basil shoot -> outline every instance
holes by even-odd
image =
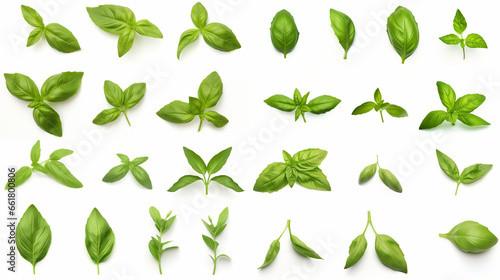
[[[459,187],[461,183],[466,184],[470,184],[480,179],[489,172],[493,165],[489,164],[475,164],[464,169],[460,175],[459,170],[455,162],[449,157],[440,151],[436,150],[438,161],[441,169],[452,179],[457,183],[455,195],[457,195]]]
[[[298,41],[299,37],[299,32],[294,19],[292,15],[286,10],[280,10],[275,16],[272,21],[270,30],[271,34],[271,41],[274,47],[279,51],[284,54],[284,57],[294,49]]]
[[[118,54],[120,58],[127,53],[132,47],[135,39],[136,31],[139,35],[155,38],[163,38],[163,35],[156,25],[145,19],[137,21],[134,13],[129,8],[117,5],[101,5],[97,7],[88,7],[86,8],[90,18],[99,28],[106,32],[119,35],[118,42]]]
[[[88,253],[93,262],[97,265],[97,274],[100,274],[99,264],[107,260],[111,253],[113,249],[115,241],[115,236],[113,231],[104,217],[103,217],[96,207],[95,207],[88,218],[85,228],[85,244]]]
[[[197,115],[200,119],[198,130],[200,132],[202,124],[205,119],[210,122],[216,127],[219,128],[225,126],[228,122],[227,118],[214,111],[206,111],[206,110],[215,106],[221,97],[223,92],[223,86],[222,81],[218,73],[214,71],[203,80],[199,87],[198,94],[198,98],[193,97],[189,97],[189,103],[184,102],[177,100],[166,105],[157,112],[157,115],[164,120],[174,123],[187,123],[193,120]]]
[[[223,254],[217,255],[217,250],[220,244],[216,241],[216,237],[217,237],[223,232],[227,225],[226,222],[228,218],[229,212],[227,206],[219,215],[217,223],[214,225],[211,217],[208,215],[208,223],[202,219],[202,221],[206,228],[210,232],[210,237],[206,235],[202,235],[203,240],[208,247],[213,250],[213,256],[209,255],[213,262],[213,270],[212,274],[215,275],[216,272],[217,262],[220,258],[225,258],[230,259],[229,255]]]
[[[146,87],[146,83],[135,83],[130,86],[124,91],[116,84],[108,80],[104,81],[104,92],[107,102],[111,105],[115,107],[113,108],[104,110],[95,117],[92,123],[99,125],[103,125],[116,120],[122,113],[125,117],[129,126],[131,125],[127,115],[127,110],[132,108],[140,102],[145,95]]]
[[[79,44],[72,32],[63,26],[57,23],[52,23],[45,25],[42,18],[38,12],[29,6],[21,5],[22,14],[27,23],[36,28],[29,34],[27,42],[27,48],[35,44],[45,35],[48,44],[53,48],[62,53],[69,53],[77,51],[81,49]]]
[[[150,215],[154,222],[156,227],[159,232],[155,237],[152,236],[148,246],[151,254],[158,262],[159,271],[160,275],[162,274],[161,259],[164,252],[171,249],[178,248],[177,246],[164,247],[173,241],[162,242],[162,236],[172,225],[175,220],[176,216],[170,217],[172,211],[168,212],[165,218],[162,218],[159,211],[155,207],[151,206],[149,210]]]
[[[307,149],[296,153],[293,157],[285,151],[283,151],[283,156],[285,163],[280,162],[276,162],[269,165],[261,172],[254,186],[254,191],[271,193],[276,192],[288,185],[292,188],[296,182],[306,188],[323,191],[331,191],[331,188],[326,176],[319,167],[321,163],[326,157],[328,152],[320,149]]]
[[[342,101],[334,97],[327,95],[322,95],[313,99],[307,103],[309,92],[303,96],[301,94],[297,88],[294,92],[293,100],[290,98],[283,95],[274,95],[263,101],[268,105],[279,110],[284,111],[290,112],[295,110],[295,120],[296,122],[301,115],[305,123],[306,121],[304,114],[307,112],[310,112],[314,114],[323,114],[330,111],[336,107],[336,106]]]
[[[347,53],[353,43],[355,36],[355,27],[353,22],[350,17],[343,13],[334,9],[330,9],[330,16],[331,26],[335,34],[338,39],[340,44],[344,50],[344,59],[348,58],[347,57]]]
[[[26,260],[32,264],[33,274],[35,274],[35,267],[37,263],[44,259],[50,247],[52,238],[52,233],[50,227],[36,207],[32,203],[24,213],[17,226],[16,231],[15,242],[20,255]]]
[[[192,22],[198,28],[194,29],[188,29],[181,34],[177,51],[177,58],[180,59],[180,55],[184,48],[198,39],[200,32],[205,42],[211,47],[220,51],[229,52],[241,48],[241,46],[232,30],[225,25],[220,23],[211,23],[207,24],[208,14],[204,6],[199,2],[192,7],[191,16]]]
[[[386,186],[395,192],[402,193],[402,188],[400,183],[393,173],[386,169],[381,168],[379,164],[378,155],[377,156],[377,162],[368,166],[364,168],[360,174],[358,181],[360,185],[365,183],[371,179],[374,175],[378,168],[379,177]]]
[[[370,225],[376,236],[375,243],[375,248],[377,255],[382,263],[388,267],[396,271],[407,273],[407,264],[402,251],[398,243],[391,237],[387,235],[377,233],[373,225],[370,211],[368,211],[368,219],[364,231],[353,240],[349,248],[349,254],[344,268],[347,269],[355,265],[362,257],[367,247],[367,242],[365,237],[365,233]]]
[[[303,256],[309,258],[318,259],[322,259],[314,250],[309,247],[302,241],[292,233],[290,225],[291,220],[288,220],[285,228],[279,237],[271,243],[263,263],[258,269],[264,268],[271,264],[277,256],[280,250],[280,240],[288,228],[288,230],[290,235],[290,239],[292,243],[294,250]]]
[[[30,157],[32,162],[30,166],[24,166],[18,169],[15,174],[15,189],[27,181],[31,177],[33,170],[48,175],[67,187],[74,188],[79,188],[83,187],[82,183],[76,178],[70,172],[63,163],[59,161],[61,159],[73,153],[73,150],[63,149],[59,149],[54,151],[47,160],[40,162],[41,149],[40,146],[40,140],[38,140],[32,148]],[[5,189],[9,188],[11,184],[7,183]]]
[[[203,178],[193,175],[186,175],[180,178],[168,191],[170,192],[174,192],[198,181],[202,181],[205,186],[205,194],[208,194],[210,182],[214,181],[236,192],[243,192],[242,188],[228,176],[222,175],[210,177],[222,169],[222,167],[226,164],[227,160],[230,155],[232,148],[228,148],[220,152],[211,158],[207,165],[201,157],[191,150],[185,147],[184,148],[184,153],[189,163],[195,172],[202,174]]]
[[[478,34],[472,33],[468,35],[464,40],[463,34],[467,27],[467,23],[465,18],[459,9],[457,9],[453,22],[453,26],[455,31],[460,35],[460,37],[455,34],[451,34],[443,36],[439,38],[442,42],[448,45],[458,45],[462,48],[463,54],[463,59],[465,59],[465,46],[472,48],[487,48],[487,45],[483,38]]]
[[[413,54],[416,50],[418,46],[419,42],[419,32],[418,25],[411,11],[404,7],[400,6],[388,17],[387,24],[387,31],[390,42],[396,51],[402,59],[402,64],[404,64],[405,60]]]
[[[471,113],[480,106],[485,101],[486,97],[480,94],[467,94],[457,99],[455,92],[451,86],[442,82],[437,82],[438,91],[442,104],[446,107],[447,111],[438,110],[428,113],[420,125],[419,130],[434,128],[438,126],[444,122],[445,120],[455,125],[456,121],[458,120],[468,126],[477,126],[490,125],[490,123]]]
[[[148,189],[152,189],[152,184],[148,173],[139,165],[143,163],[148,160],[148,157],[138,157],[131,161],[128,156],[121,154],[117,154],[123,164],[114,167],[103,177],[102,181],[104,182],[111,183],[116,182],[124,178],[127,174],[130,171],[138,183],[144,187]]]
[[[488,228],[474,221],[464,221],[454,227],[451,231],[446,234],[439,234],[439,236],[445,238],[449,240],[460,250],[467,253],[482,253],[488,250],[494,246],[498,243],[498,239],[494,234],[490,232]]]
[[[355,108],[351,115],[359,115],[367,113],[374,109],[376,112],[380,112],[381,119],[384,124],[383,111],[385,110],[392,116],[398,118],[407,117],[408,115],[407,111],[403,108],[399,106],[385,102],[382,98],[379,88],[377,88],[374,94],[374,98],[375,102],[366,102]]]
[[[80,88],[84,72],[64,72],[54,75],[48,78],[43,84],[40,91],[32,79],[27,76],[18,73],[12,74],[4,74],[8,91],[14,96],[25,101],[29,101],[28,107],[33,109],[33,117],[37,125],[46,132],[59,137],[63,136],[62,125],[59,114],[50,106],[45,102],[59,102],[67,100],[76,94]]]

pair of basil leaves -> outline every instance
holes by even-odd
[[[379,163],[378,154],[377,156],[377,162],[373,164],[366,166],[362,171],[359,176],[358,182],[360,185],[365,183],[369,181],[375,174],[378,168],[379,176],[383,183],[390,189],[398,193],[402,193],[402,188],[400,182],[392,172],[386,169],[381,168]]]
[[[124,178],[128,173],[130,171],[138,183],[142,185],[145,189],[152,189],[152,184],[149,175],[144,168],[143,169],[140,165],[148,160],[148,157],[138,157],[132,160],[129,159],[129,157],[123,154],[117,154],[123,164],[114,167],[103,177],[102,181],[104,182],[111,183],[116,182]]]

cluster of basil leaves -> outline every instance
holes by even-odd
[[[383,100],[379,88],[377,88],[374,94],[374,102],[369,101],[362,104],[354,109],[351,115],[359,115],[367,113],[373,110],[380,113],[381,119],[384,123],[383,112],[385,110],[392,116],[398,118],[407,117],[408,115],[407,111],[403,108],[397,105],[388,103]]]
[[[221,258],[225,258],[230,259],[229,255],[223,254],[217,254],[217,250],[220,244],[215,240],[225,229],[227,225],[226,222],[229,215],[229,211],[227,207],[219,214],[216,225],[214,224],[212,218],[208,215],[208,222],[202,219],[202,221],[206,228],[210,232],[210,237],[206,235],[201,235],[204,242],[213,252],[213,256],[209,255],[213,263],[213,269],[212,274],[215,275],[217,266],[217,261]]]
[[[379,176],[383,183],[390,189],[396,192],[401,193],[403,192],[400,182],[392,172],[386,169],[381,168],[379,163],[378,154],[377,156],[377,162],[373,164],[366,166],[362,171],[359,176],[358,182],[360,185],[365,183],[371,179],[374,175],[378,169]]]
[[[131,161],[127,155],[121,154],[117,154],[123,164],[114,167],[103,177],[102,181],[104,182],[111,183],[116,182],[124,178],[127,174],[130,171],[139,184],[148,189],[152,189],[152,184],[149,175],[144,168],[143,169],[140,165],[148,160],[148,157],[138,157]]]
[[[161,257],[165,251],[173,249],[178,248],[178,246],[174,246],[164,247],[173,241],[162,241],[162,235],[171,227],[175,220],[177,216],[171,216],[172,211],[169,211],[165,217],[166,218],[162,218],[160,213],[158,209],[153,206],[151,206],[149,210],[150,215],[154,222],[155,226],[159,233],[155,236],[152,236],[150,241],[148,245],[149,250],[153,257],[157,260],[159,269],[160,276],[162,274]]]

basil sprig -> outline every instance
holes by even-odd
[[[191,16],[192,22],[198,28],[194,29],[188,29],[181,34],[177,51],[177,58],[179,59],[181,53],[186,46],[197,40],[201,32],[201,34],[205,42],[211,47],[220,51],[229,52],[241,48],[241,46],[232,30],[225,25],[217,22],[207,24],[208,14],[204,6],[199,2],[192,7]]]
[[[150,241],[148,245],[149,250],[152,255],[158,262],[159,271],[160,275],[162,274],[161,259],[164,252],[171,249],[178,248],[178,246],[174,246],[166,247],[165,246],[173,241],[162,241],[162,236],[172,225],[175,220],[176,216],[170,217],[172,211],[168,212],[165,218],[162,218],[158,209],[153,206],[149,207],[149,213],[155,224],[155,226],[159,232],[155,237],[152,236]]]
[[[442,42],[448,45],[460,45],[463,51],[463,59],[465,59],[465,46],[472,48],[487,48],[487,45],[485,41],[479,34],[474,33],[468,34],[464,40],[463,34],[467,27],[467,23],[465,18],[459,9],[457,9],[453,22],[453,26],[455,31],[460,35],[460,37],[455,34],[451,34],[443,36],[439,38]]]
[[[40,162],[41,150],[39,139],[32,148],[30,156],[32,162],[30,166],[24,166],[18,169],[15,174],[15,188],[18,187],[27,181],[31,176],[33,171],[37,171],[41,173],[49,175],[65,186],[72,188],[79,188],[83,187],[82,183],[76,178],[70,172],[63,163],[59,161],[61,159],[73,153],[73,150],[63,149],[59,149],[52,152],[47,160]],[[5,189],[9,188],[11,184],[7,183]]]
[[[355,27],[353,22],[350,17],[343,13],[334,9],[330,9],[330,16],[331,26],[335,34],[338,39],[340,44],[344,50],[344,59],[346,59],[348,51],[352,45],[355,37]]]
[[[229,212],[227,206],[220,214],[216,224],[214,224],[212,218],[208,215],[208,222],[202,219],[202,221],[206,228],[210,232],[210,237],[206,235],[202,235],[202,238],[205,243],[213,252],[213,256],[209,255],[213,262],[213,270],[212,274],[215,275],[216,272],[217,262],[220,258],[224,258],[231,259],[228,255],[224,254],[217,254],[217,249],[219,248],[219,244],[216,239],[225,229],[227,225],[226,222],[228,218]]]
[[[61,137],[63,135],[62,126],[59,114],[50,106],[45,102],[59,102],[67,100],[76,94],[80,88],[84,72],[64,72],[54,75],[48,78],[43,84],[40,91],[32,79],[27,76],[18,73],[12,74],[4,74],[7,88],[12,95],[24,101],[29,101],[28,107],[33,109],[33,118],[38,126],[45,131],[53,135]]]
[[[94,208],[87,220],[85,228],[85,245],[88,253],[93,262],[97,265],[97,274],[100,274],[100,264],[108,259],[113,249],[115,241],[115,236],[113,231],[104,217],[100,213],[97,208]]]
[[[419,32],[418,25],[411,11],[404,7],[400,6],[388,17],[387,24],[387,31],[390,42],[396,51],[402,59],[402,64],[404,64],[405,60],[413,54],[416,50],[418,46],[419,42]]]
[[[396,192],[400,193],[402,192],[402,188],[400,183],[393,173],[386,169],[381,168],[379,164],[378,154],[377,157],[377,162],[373,164],[369,165],[363,169],[359,176],[358,183],[361,185],[365,183],[371,179],[374,175],[378,169],[379,176],[382,181],[387,187]]]
[[[146,87],[146,83],[135,83],[130,86],[124,91],[116,84],[108,80],[104,81],[104,92],[107,102],[115,108],[106,109],[101,112],[94,118],[93,123],[99,125],[103,125],[114,121],[123,113],[128,124],[131,125],[127,115],[127,110],[132,108],[140,102],[145,95]]]
[[[223,92],[223,86],[222,81],[218,73],[214,71],[203,80],[199,87],[198,94],[198,98],[193,97],[189,97],[189,103],[176,100],[166,105],[157,112],[157,115],[164,120],[174,123],[187,123],[193,120],[197,115],[200,119],[198,130],[200,132],[202,124],[205,119],[210,122],[216,127],[219,128],[224,126],[228,123],[228,119],[215,111],[206,111],[206,110],[215,106],[221,97]]]
[[[398,243],[390,236],[383,234],[378,234],[374,228],[371,218],[371,212],[368,210],[368,219],[364,231],[353,240],[349,248],[349,254],[344,268],[347,269],[355,265],[363,256],[367,247],[367,241],[365,235],[369,225],[372,229],[376,236],[375,243],[375,250],[381,262],[388,267],[396,271],[407,273],[407,264],[402,251]]]
[[[438,235],[449,240],[460,250],[467,253],[474,253],[472,254],[482,253],[488,250],[494,246],[498,243],[498,238],[486,227],[474,221],[464,221],[451,229],[449,233],[443,234]]]
[[[90,18],[100,29],[109,33],[119,35],[118,44],[118,54],[120,58],[129,51],[133,45],[136,36],[136,32],[141,35],[154,38],[163,38],[163,35],[156,25],[145,19],[137,21],[134,13],[129,8],[117,5],[101,5],[97,7],[88,7],[86,8]]]
[[[236,192],[243,192],[243,190],[231,177],[224,175],[219,175],[214,177],[210,177],[218,172],[219,172],[226,163],[232,149],[231,147],[224,150],[213,156],[207,165],[200,156],[188,148],[184,147],[183,150],[188,162],[195,172],[202,174],[203,178],[193,175],[186,175],[180,178],[168,191],[173,192],[177,191],[197,181],[202,181],[205,186],[205,194],[208,194],[210,182],[214,181]]]
[[[117,154],[123,164],[114,167],[103,177],[102,181],[104,182],[111,183],[116,182],[124,178],[127,174],[130,171],[138,183],[144,187],[148,189],[152,189],[152,184],[149,175],[144,168],[139,165],[147,161],[149,157],[138,157],[131,161],[130,161],[129,157],[123,154]]]
[[[275,240],[271,244],[269,248],[264,261],[262,265],[258,269],[265,268],[273,262],[277,256],[280,250],[280,240],[286,231],[288,229],[292,245],[295,251],[304,256],[308,258],[318,259],[322,259],[314,250],[309,247],[302,241],[296,236],[292,234],[290,224],[290,220],[288,220],[285,228],[280,236]]]
[[[392,116],[398,118],[407,117],[408,115],[407,111],[403,108],[397,105],[392,104],[385,102],[382,98],[379,88],[377,88],[374,94],[374,98],[375,102],[366,102],[355,108],[351,115],[359,115],[367,113],[374,109],[376,112],[380,112],[382,122],[384,122],[383,111],[385,110]]]
[[[283,150],[283,156],[285,163],[280,162],[276,162],[269,165],[261,172],[254,186],[254,191],[271,193],[276,192],[288,185],[292,188],[296,182],[305,188],[323,191],[331,191],[331,188],[326,176],[319,167],[321,163],[326,157],[328,152],[320,149],[307,149],[296,153],[293,157],[287,152]]]
[[[279,51],[284,54],[284,57],[294,49],[298,41],[299,37],[299,32],[294,19],[292,15],[286,10],[282,10],[277,12],[271,23],[271,29],[270,27],[271,37],[271,41],[274,47]]]
[[[460,175],[459,170],[455,162],[449,157],[440,151],[436,150],[438,161],[441,169],[452,179],[457,183],[455,195],[457,195],[460,184],[470,184],[475,182],[480,179],[489,172],[493,165],[489,164],[475,164],[468,167],[463,170]]]
[[[50,46],[58,51],[65,53],[69,53],[77,51],[81,49],[79,44],[72,32],[63,26],[57,23],[52,23],[45,25],[42,18],[38,12],[29,6],[21,5],[22,14],[27,23],[36,28],[29,34],[27,42],[27,48],[35,44],[45,35],[47,42]]]
[[[272,107],[282,111],[290,112],[295,110],[295,120],[296,122],[301,115],[305,123],[306,122],[305,115],[306,112],[310,112],[314,114],[323,114],[330,111],[336,107],[336,106],[342,101],[334,97],[327,95],[322,95],[315,98],[308,102],[307,101],[309,94],[309,92],[303,96],[301,94],[298,89],[295,89],[293,99],[283,95],[274,95],[263,101],[267,104]]]
[[[456,121],[458,120],[468,126],[479,126],[490,125],[490,123],[471,113],[480,106],[485,101],[486,97],[480,94],[467,94],[457,99],[455,92],[451,86],[443,82],[437,81],[437,87],[442,104],[446,107],[447,111],[438,110],[429,112],[421,123],[419,128],[420,130],[433,128],[438,126],[444,122],[445,120],[455,125]]]

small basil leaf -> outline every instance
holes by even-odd
[[[205,235],[202,235],[202,237],[205,243],[208,247],[214,251],[216,250],[219,244],[215,241],[209,237]]]
[[[448,34],[450,35],[446,35],[439,38],[442,42],[448,45],[456,45],[460,44],[460,43],[462,39],[461,38],[454,34]]]
[[[282,152],[284,160],[286,164],[290,165],[294,164],[294,161],[292,157],[289,153],[284,150]]]
[[[398,243],[394,239],[389,236],[382,234],[376,236],[375,249],[378,256],[382,263],[388,267],[392,269],[400,272],[407,273],[407,264],[402,251]]]
[[[79,44],[76,38],[73,33],[63,26],[59,24],[55,23],[51,23],[46,26],[44,30],[45,37],[49,45],[53,48],[61,52],[65,53],[69,53],[77,51],[81,49]]]
[[[207,167],[205,163],[201,157],[191,150],[185,147],[183,147],[184,153],[190,165],[197,173],[202,174],[202,175],[206,173],[207,169]]]
[[[447,115],[447,113],[443,111],[438,110],[436,111],[432,111],[426,115],[424,119],[421,123],[419,128],[420,130],[433,128],[438,126],[443,123]]]
[[[112,108],[110,109],[106,109],[101,112],[96,116],[92,122],[97,125],[104,125],[110,122],[114,121],[120,116],[122,112],[120,109],[116,108]]]
[[[63,158],[72,154],[73,154],[73,151],[68,149],[58,149],[51,153],[49,160],[59,160]]]
[[[54,75],[48,78],[44,83],[41,88],[41,95],[43,100],[54,102],[58,102],[67,100],[73,96],[79,91],[84,73],[82,72],[62,72],[62,73]]]
[[[474,111],[476,109],[484,102],[486,98],[484,95],[478,94],[467,94],[457,99],[455,104],[454,105],[453,110],[460,114],[463,113],[470,113]]]
[[[336,107],[336,106],[342,101],[334,97],[326,95],[322,95],[315,98],[310,101],[307,105],[309,108],[311,113],[318,114],[322,114],[328,112]]]
[[[328,153],[327,151],[319,149],[307,149],[297,152],[293,157],[293,159],[296,163],[296,168],[300,171],[304,171],[311,170],[318,167],[326,157]]]
[[[85,244],[88,253],[93,262],[97,265],[98,273],[99,275],[99,264],[107,260],[111,253],[113,249],[115,241],[115,236],[113,231],[106,220],[95,207],[88,218],[85,228]]]
[[[221,97],[223,90],[223,85],[222,81],[220,77],[216,71],[214,71],[207,76],[201,83],[198,90],[198,99],[201,101],[203,108],[210,108],[215,106]]]
[[[29,34],[27,42],[27,47],[29,47],[37,43],[41,38],[44,33],[44,30],[41,28],[37,28],[33,30]]]
[[[30,178],[32,174],[32,170],[31,168],[27,166],[24,166],[20,168],[15,172],[15,177],[14,186],[12,187],[16,188],[23,184],[24,183]],[[12,184],[11,182],[7,181],[5,188],[5,189],[9,189]]]
[[[201,181],[203,179],[199,177],[192,175],[186,175],[182,177],[172,186],[172,187],[167,190],[170,192],[174,192],[191,184],[197,181]]]
[[[354,265],[361,259],[365,252],[367,247],[367,242],[365,237],[364,234],[360,234],[353,240],[349,248],[349,255],[346,261],[346,263],[344,269],[350,268]]]
[[[148,242],[148,247],[152,255],[156,260],[160,261],[161,256],[162,246],[160,242],[156,239],[153,237],[151,237],[151,239],[149,243]]]
[[[297,179],[297,170],[294,168],[290,166],[287,166],[286,171],[286,178],[288,182],[288,185],[290,185],[290,187],[293,187]]]
[[[133,44],[135,37],[135,32],[136,31],[131,28],[127,28],[121,33],[120,34],[118,41],[118,53],[119,57],[121,57],[127,53],[131,48]]]
[[[185,31],[181,34],[178,46],[177,53],[177,57],[179,60],[180,56],[180,55],[184,48],[190,44],[198,39],[200,31],[198,30],[200,29],[190,29]]]
[[[354,24],[350,18],[350,17],[343,13],[334,9],[330,9],[330,16],[331,26],[335,34],[338,39],[340,44],[344,50],[344,59],[348,58],[347,57],[347,53],[353,43],[355,35],[355,28]]]
[[[449,157],[437,149],[436,152],[439,164],[442,170],[452,179],[457,182],[459,181],[460,174],[457,166],[455,162]]]
[[[200,100],[194,97],[189,97],[189,102],[190,110],[193,114],[198,115],[202,113],[203,111],[203,106]]]
[[[139,184],[148,189],[152,189],[152,184],[148,173],[140,166],[132,166],[131,165],[130,170],[132,174]]]
[[[462,34],[465,30],[467,27],[467,23],[465,18],[459,9],[457,9],[456,14],[454,18],[453,25],[454,29],[458,34]]]
[[[323,191],[331,191],[330,183],[328,181],[326,175],[322,172],[320,168],[315,168],[311,170],[303,171],[297,170],[297,183],[306,188],[311,189]]]
[[[6,80],[6,85],[9,92],[16,97],[22,100],[28,101],[32,101],[39,100],[40,97],[38,88],[32,79],[25,75],[17,73],[13,74],[7,74],[7,72],[4,76]]]
[[[175,123],[185,123],[189,122],[193,120],[195,116],[190,110],[189,104],[187,103],[176,100],[166,105],[162,108],[156,113],[159,117],[167,121]]]
[[[488,228],[474,221],[465,221],[455,226],[451,231],[446,234],[439,234],[439,236],[445,238],[449,240],[460,250],[467,253],[482,253],[486,251],[494,246],[498,243],[498,238],[494,234],[490,232]]]
[[[275,239],[271,244],[266,255],[265,259],[263,263],[258,269],[262,269],[262,268],[266,267],[274,261],[278,254],[280,250],[280,244],[279,239]]]
[[[295,121],[297,121],[299,117],[300,117],[302,113],[302,109],[299,107],[298,107],[295,112]],[[305,120],[304,121],[305,123]]]
[[[130,162],[133,165],[139,165],[147,161],[148,159],[148,157],[138,157],[136,158]]]
[[[207,121],[211,122],[215,127],[219,128],[224,126],[228,123],[228,119],[222,115],[214,111],[208,111],[204,113],[204,115]]]
[[[121,162],[128,165],[130,162],[130,160],[128,156],[123,154],[118,154],[116,155],[120,158]]]
[[[401,193],[402,192],[402,188],[400,183],[397,178],[393,175],[393,173],[388,170],[381,168],[379,170],[379,176],[383,183],[392,190],[396,192]]]
[[[458,120],[459,120],[463,123],[468,126],[477,126],[490,125],[490,123],[477,116],[473,114],[461,114],[458,116]]]
[[[97,7],[88,7],[86,8],[89,15],[93,22],[101,29],[107,32],[114,34],[120,34],[127,30],[136,23],[136,19],[134,14],[129,8],[121,6],[115,5],[101,5]]]
[[[470,48],[487,48],[487,45],[485,41],[481,36],[477,34],[472,33],[468,35],[465,40],[465,45]]]
[[[50,175],[62,184],[68,187],[75,188],[79,188],[83,187],[82,183],[76,178],[70,172],[63,163],[56,161],[50,160],[45,163],[45,171],[46,169],[48,175]]]
[[[136,105],[141,101],[145,94],[146,88],[146,84],[144,83],[135,83],[131,85],[124,91],[123,107],[124,105],[125,110],[129,109],[135,106]]]
[[[437,84],[438,91],[440,99],[442,103],[448,110],[449,111],[454,110],[455,103],[456,99],[456,95],[455,92],[451,86],[443,82],[438,81]]]
[[[296,25],[295,21],[292,15],[286,10],[280,10],[275,16],[272,21],[271,26],[271,40],[273,45],[276,49],[284,54],[284,57],[294,49],[298,41],[299,37],[299,32]]]
[[[152,23],[148,20],[143,19],[136,22],[135,27],[135,31],[141,35],[154,38],[163,38],[163,35],[157,26]]]
[[[34,27],[44,28],[44,23],[42,18],[38,12],[29,6],[21,5],[21,9],[23,17],[26,21],[26,22]]]
[[[316,252],[309,247],[302,241],[297,237],[291,234],[290,235],[292,244],[294,249],[300,254],[309,258],[320,259],[322,259]]]
[[[203,28],[207,23],[208,14],[207,11],[203,5],[199,2],[192,7],[191,14],[191,18],[194,25],[198,28]]]
[[[469,184],[474,182],[480,179],[489,172],[493,165],[489,164],[475,164],[473,165],[468,167],[463,170],[460,176],[460,182],[464,184]]]
[[[111,183],[116,182],[124,178],[129,171],[129,166],[125,164],[121,164],[112,168],[103,178],[102,181],[104,182]]]
[[[360,105],[361,106],[356,107],[352,113],[352,115],[357,115],[364,114],[373,110],[376,104],[373,102],[366,102]]]
[[[30,158],[32,163],[38,163],[38,162],[40,159],[41,153],[40,140],[38,140],[33,146],[30,153]]]
[[[392,104],[388,107],[384,109],[393,117],[401,118],[403,117],[407,117],[408,115],[407,111],[403,108],[399,106]]]
[[[297,106],[293,100],[286,96],[282,95],[274,95],[264,101],[266,104],[274,108],[284,111],[290,112],[296,109]]]
[[[220,23],[209,23],[201,29],[201,33],[206,43],[211,47],[217,50],[227,52],[235,50],[241,48],[241,46],[232,30],[225,25]]]
[[[118,108],[122,107],[124,103],[124,93],[122,89],[116,84],[112,81],[106,80],[104,83],[104,92],[106,99],[109,104]]]
[[[294,95],[293,97],[295,104],[299,106],[300,105],[302,104],[303,98],[299,90],[297,89],[294,90]]]
[[[230,147],[220,152],[210,159],[210,160],[207,166],[207,170],[208,174],[214,174],[221,170],[224,165],[226,164],[227,160],[231,153],[232,148]]]
[[[286,178],[285,173],[287,165],[284,163],[276,162],[269,165],[260,173],[258,178],[254,186],[253,190],[259,192],[266,192],[270,193],[278,191],[287,185],[288,182]]]
[[[217,224],[216,224],[215,228],[217,229],[218,233],[222,232],[222,230],[220,230],[225,224],[228,218],[229,212],[228,207],[226,207],[220,214],[218,218]]]
[[[56,136],[61,137],[63,133],[62,130],[62,124],[59,115],[56,111],[46,104],[42,103],[37,107],[33,109],[33,117],[36,123],[40,128],[49,133]]]
[[[360,174],[358,181],[358,182],[360,185],[370,180],[374,175],[377,170],[377,163],[369,165],[368,166],[364,168]]]
[[[415,52],[418,46],[419,42],[419,32],[418,25],[412,13],[405,7],[400,6],[388,17],[387,24],[387,31],[389,38],[390,42],[396,51],[402,59],[402,63]]]
[[[225,175],[218,175],[220,176],[213,177],[211,180],[216,182],[234,191],[239,192],[243,192],[244,190],[231,178]]]

